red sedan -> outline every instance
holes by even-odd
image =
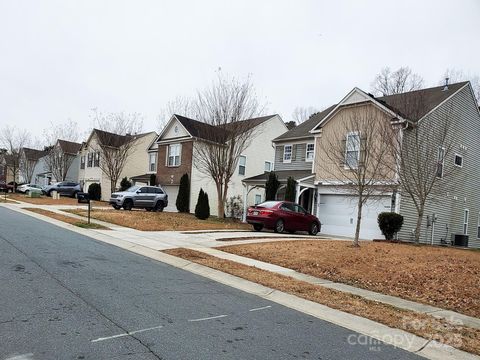
[[[321,224],[319,220],[316,216],[310,214],[298,204],[284,201],[267,201],[253,207],[249,207],[247,213],[247,222],[253,226],[255,231],[261,231],[263,228],[272,229],[276,232],[281,233],[286,230],[292,233],[296,231],[308,231],[310,235],[316,235],[321,229]]]

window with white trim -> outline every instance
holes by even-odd
[[[272,169],[272,162],[269,161],[265,161],[265,166],[264,170],[267,172],[270,172]]]
[[[157,161],[157,153],[149,153],[149,171],[151,172],[155,172],[157,167],[156,165]]]
[[[256,194],[255,197],[255,205],[260,204],[262,201],[262,196],[258,194]]]
[[[94,153],[94,167],[99,167],[100,165],[100,153],[99,151]]]
[[[167,166],[172,167],[179,166],[180,164],[181,144],[172,144],[168,146],[168,151]]]
[[[85,156],[81,156],[80,159],[80,169],[85,169]]]
[[[455,154],[454,161],[454,165],[458,167],[463,167],[463,156],[458,154]]]
[[[345,162],[346,168],[354,169],[358,168],[359,161],[360,157],[360,136],[358,132],[353,132],[348,134],[347,133],[346,143]]]
[[[310,162],[313,161],[314,157],[314,143],[307,143],[306,148],[306,161]]]
[[[239,160],[239,165],[238,174],[241,175],[245,175],[246,169],[246,156],[240,155]]]
[[[437,160],[437,167],[436,176],[440,178],[444,177],[443,176],[444,170],[444,162],[445,152],[445,148],[441,146],[438,147]]]
[[[470,210],[466,209],[464,211],[464,217],[463,230],[463,234],[466,235],[468,234],[468,227],[469,215],[469,211]]]
[[[283,161],[286,162],[291,162],[292,158],[292,145],[286,145],[284,146]]]
[[[92,167],[93,161],[93,153],[89,152],[87,155],[87,167]]]

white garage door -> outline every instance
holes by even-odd
[[[168,196],[168,206],[163,210],[173,212],[177,212],[176,203],[177,196],[178,194],[179,186],[176,186],[170,185],[168,186],[162,186],[162,187],[167,194]]]
[[[322,224],[322,233],[343,236],[354,237],[357,217],[357,201],[355,197],[343,195],[322,195],[320,197],[319,217]],[[391,211],[391,196],[377,196],[372,198],[363,206],[362,213],[362,219],[360,233],[360,239],[381,239],[383,236],[378,226],[377,217],[380,212]]]

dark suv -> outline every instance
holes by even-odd
[[[117,210],[123,207],[126,210],[130,210],[133,208],[144,208],[148,211],[162,211],[168,204],[168,196],[161,187],[151,186],[133,186],[125,191],[112,193],[109,203]]]
[[[79,192],[82,192],[82,188],[79,183],[65,181],[52,185],[48,185],[42,188],[42,192],[48,196],[51,196],[53,191],[57,191],[60,195],[67,196],[76,197]]]

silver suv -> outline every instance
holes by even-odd
[[[109,202],[112,205],[114,209],[118,210],[123,207],[126,210],[130,210],[133,208],[144,208],[148,211],[162,211],[168,204],[168,196],[161,187],[151,186],[133,186],[125,191],[112,193]]]

